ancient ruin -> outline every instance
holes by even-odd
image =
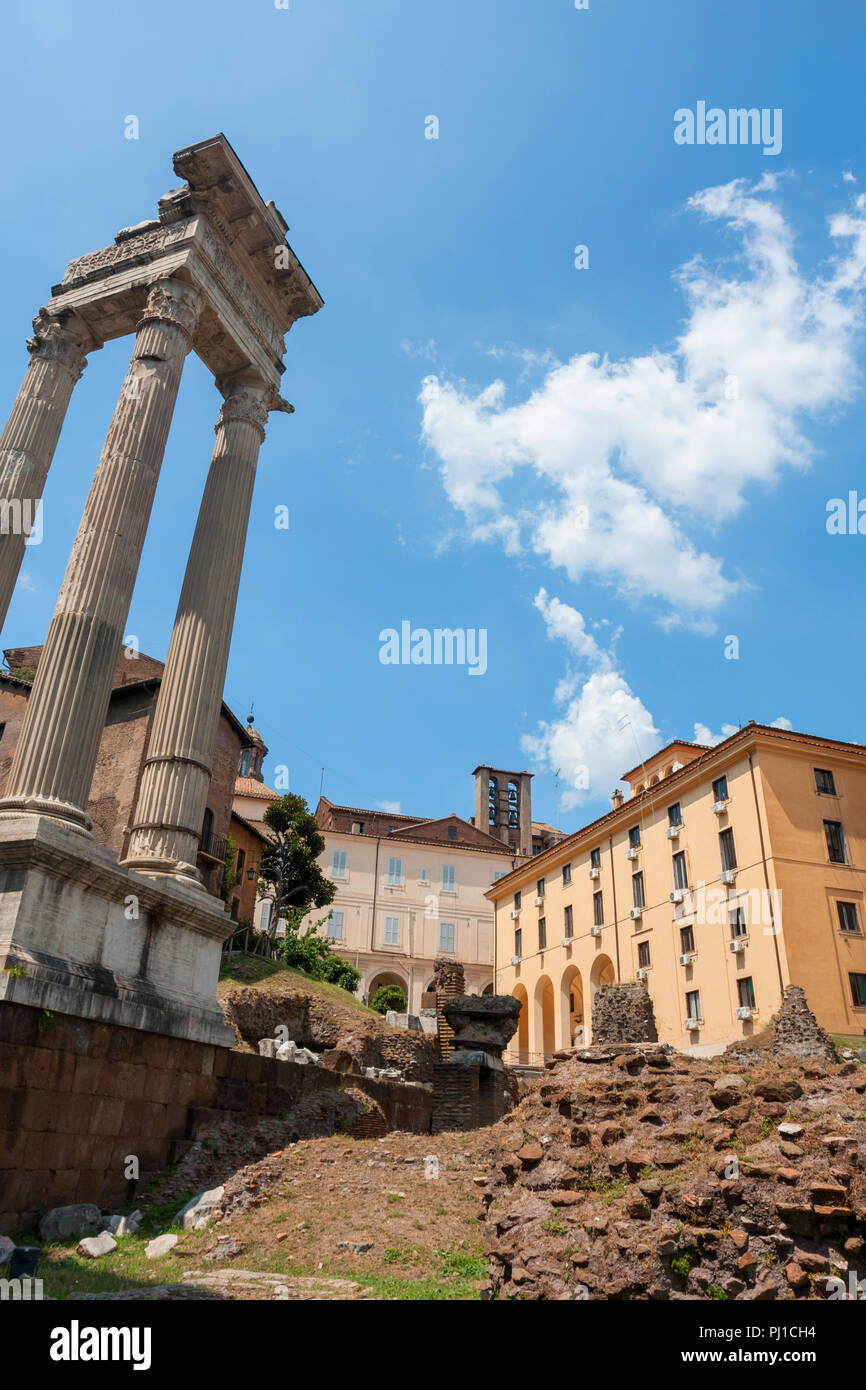
[[[646,988],[638,981],[627,981],[600,986],[596,994],[592,1008],[592,1035],[593,1045],[603,1045],[613,1043],[656,1043],[658,1038],[652,1001]]]
[[[804,990],[801,986],[789,985],[785,990],[781,1007],[770,1020],[766,1029],[750,1038],[731,1045],[725,1052],[725,1057],[745,1063],[787,1057],[802,1061],[812,1057],[832,1061],[836,1061],[836,1049],[831,1039],[818,1023],[808,1004]]]
[[[232,1045],[215,998],[221,943],[232,927],[222,904],[204,893],[195,863],[212,763],[257,460],[270,411],[292,411],[279,392],[287,332],[298,318],[316,313],[323,301],[285,239],[287,225],[273,203],[264,202],[226,138],[218,135],[175,153],[174,169],[184,183],[160,199],[157,217],[119,230],[112,246],[74,259],[34,323],[30,364],[0,444],[0,492],[12,507],[40,497],[74,386],[90,353],[120,335],[135,334],[131,361],[106,438],[36,674],[0,810],[0,940],[0,996],[15,1003],[184,1038]],[[86,808],[111,687],[185,359],[192,350],[212,372],[223,402],[215,428],[216,440],[158,698],[130,850],[124,862],[93,842]],[[9,534],[0,548],[0,623],[7,608],[24,552],[25,535]]]

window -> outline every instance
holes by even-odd
[[[519,959],[522,955],[522,930],[519,928],[515,930],[514,939],[514,953]]]
[[[204,812],[200,845],[200,849],[206,854],[211,852],[213,841],[214,817],[211,808],[206,808]]]
[[[439,947],[440,951],[454,952],[455,946],[455,926],[453,922],[440,921],[440,934]]]
[[[688,886],[688,877],[685,852],[681,851],[674,854],[672,858],[674,885],[675,889],[686,889]]]
[[[651,962],[650,955],[650,945],[648,941],[643,941],[638,944],[638,966],[642,968],[646,968],[650,966]]]
[[[517,890],[514,894],[514,908],[518,911],[521,907],[521,891]]]
[[[712,783],[713,800],[717,802],[728,800],[728,790],[727,777],[724,775]]]
[[[680,929],[680,949],[682,954],[690,954],[695,952],[694,928],[690,925]]]
[[[402,886],[403,882],[403,862],[402,858],[396,857],[390,857],[388,861],[387,882],[389,886]]]
[[[633,900],[635,908],[641,908],[645,907],[644,879],[642,871],[632,875],[633,895]]]
[[[245,867],[246,853],[244,849],[238,848],[235,870],[237,874],[242,875]]]
[[[456,866],[443,864],[441,875],[441,890],[443,893],[456,894]]]
[[[816,789],[819,794],[834,796],[836,795],[834,776],[833,772],[830,770],[814,768],[816,785]]]
[[[593,894],[593,917],[594,925],[603,926],[604,922],[603,895],[601,890]]]
[[[638,825],[630,828],[628,833],[629,839],[629,846],[632,848],[639,848],[641,844],[640,826]]]
[[[538,921],[538,940],[539,950],[544,950],[547,944],[546,937],[546,920],[544,917],[540,917]]]
[[[734,939],[747,935],[747,927],[745,913],[743,907],[738,907],[730,913],[731,938]]]
[[[6,724],[5,722],[0,722],[0,739],[1,741],[5,732]]]
[[[493,882],[495,882],[502,878],[506,876],[507,871],[499,870],[494,871],[493,878]]]
[[[259,924],[259,928],[262,933],[266,932],[268,928],[273,904],[269,901],[263,901],[262,906]]]
[[[837,901],[837,907],[840,929],[845,932],[851,932],[856,933],[860,930],[859,925],[858,912],[856,903],[850,902]]]
[[[399,946],[400,936],[400,921],[399,917],[393,916],[385,916],[384,940],[386,945]]]
[[[573,937],[573,907],[570,905],[565,907],[564,912],[564,936],[569,939]]]
[[[572,881],[572,872],[570,864],[565,864],[562,869],[562,878],[563,886],[569,886]]]
[[[545,890],[545,880],[546,879],[542,878],[537,881],[536,889],[537,887],[537,895],[544,898]]]
[[[737,980],[738,999],[740,1007],[753,1009],[756,1007],[755,1002],[755,994],[752,977],[745,977]]]
[[[343,911],[332,911],[328,925],[327,935],[330,939],[337,940],[342,940],[343,936]]]
[[[591,850],[590,857],[590,864],[592,868],[601,868],[601,848],[595,848]]]
[[[688,1018],[694,1020],[700,1020],[702,1016],[701,1013],[700,994],[698,990],[694,990],[686,993],[686,1010]]]
[[[421,868],[420,873],[420,882],[424,884],[428,883],[428,870],[425,868]]]
[[[719,833],[719,840],[722,866],[723,870],[734,870],[737,866],[737,862],[733,831],[730,827]]]
[[[667,808],[669,826],[673,827],[682,825],[682,817],[681,804],[678,802]]]
[[[854,1007],[866,1007],[866,974],[860,973],[849,973],[849,979],[851,987]]]
[[[844,834],[841,822],[825,820],[823,823],[830,862],[839,863],[847,863]]]
[[[457,826],[449,825],[447,829],[447,838],[450,840],[456,841],[458,837],[458,831]]]
[[[347,864],[348,856],[346,851],[340,850],[335,850],[332,852],[331,879],[343,880],[347,879]]]

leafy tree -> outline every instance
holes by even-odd
[[[397,985],[381,985],[376,991],[370,1003],[371,1008],[383,1015],[391,1010],[401,1013],[405,1011],[406,1005],[406,999],[402,991]]]
[[[269,804],[262,819],[273,834],[273,842],[262,851],[259,868],[259,896],[272,902],[268,933],[273,937],[276,933],[280,920],[295,911],[299,919],[312,907],[322,907],[331,903],[336,893],[336,886],[325,877],[317,861],[326,846],[314,815],[310,813],[306,801],[300,795],[289,793]]]

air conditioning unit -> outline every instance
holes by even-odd
[[[712,808],[714,814],[718,816],[724,814],[727,808],[727,799],[723,799],[714,802]]]
[[[630,920],[636,920],[641,918],[642,914],[642,908],[638,907],[635,907],[630,910],[629,914]]]
[[[637,969],[635,973],[635,978],[639,980],[646,978],[649,972],[649,967],[643,967]]]
[[[517,966],[520,962],[520,957],[515,955],[510,958],[510,962],[512,966]]]
[[[683,1031],[690,1032],[700,1029],[703,1025],[703,1020],[699,1018],[687,1017],[683,1022]]]
[[[739,937],[732,939],[729,943],[729,950],[733,953],[738,953],[744,950],[746,945],[748,944],[748,937]]]
[[[543,905],[544,899],[542,895],[537,895],[534,899],[534,906],[538,907]]]
[[[590,867],[589,872],[589,877],[593,880],[598,879],[600,871],[598,867]]]
[[[694,953],[684,953],[679,956],[679,964],[682,966],[687,966],[693,963],[694,957]]]
[[[631,860],[635,860],[638,856],[639,852],[639,847],[630,847],[627,852],[627,858]]]
[[[721,872],[721,884],[733,884],[736,879],[737,869],[728,869]]]
[[[752,1007],[744,1006],[742,1007],[738,1007],[736,1011],[736,1016],[738,1020],[749,1020],[752,1016],[753,1012]]]
[[[561,947],[567,947],[571,945],[574,939],[570,937],[563,937],[561,941]]]
[[[513,921],[518,918],[520,914],[520,908],[513,908],[510,913],[510,917]]]
[[[685,892],[683,889],[676,889],[669,893],[669,900],[671,903],[678,904],[684,900]]]
[[[593,925],[590,929],[590,935],[593,937],[600,937],[602,933],[602,927],[599,925]]]
[[[678,838],[682,826],[674,824],[669,826],[666,833],[667,838],[671,840]]]

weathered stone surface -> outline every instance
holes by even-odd
[[[66,1240],[72,1237],[95,1235],[100,1231],[102,1217],[99,1208],[90,1202],[52,1208],[42,1218],[39,1225],[39,1235],[45,1243]]]
[[[0,1266],[4,1265],[10,1258],[13,1250],[16,1248],[14,1241],[5,1236],[0,1236]]]
[[[151,1259],[159,1258],[167,1254],[178,1244],[179,1238],[175,1233],[166,1233],[157,1237],[153,1240],[149,1242],[145,1249],[146,1258]]]
[[[223,1185],[201,1193],[192,1198],[177,1214],[175,1220],[176,1224],[180,1224],[185,1230],[199,1230],[205,1227],[210,1219],[215,1216],[220,1207],[225,1190]]]
[[[112,1253],[117,1249],[117,1242],[108,1231],[103,1231],[98,1236],[86,1237],[79,1242],[76,1248],[76,1253],[81,1256],[92,1259],[99,1258]]]

